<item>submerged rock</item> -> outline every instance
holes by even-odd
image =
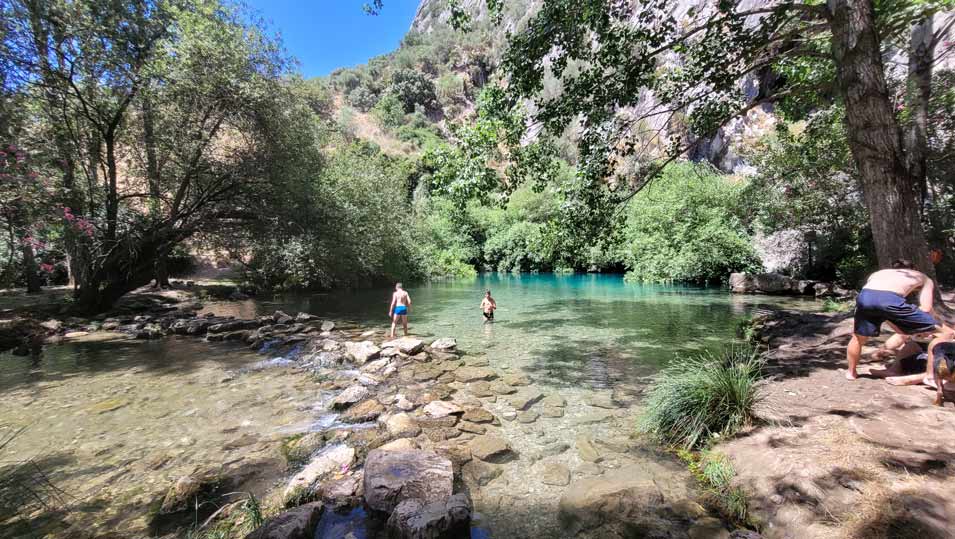
[[[447,338],[440,338],[434,341],[430,346],[431,349],[436,350],[447,352],[452,351],[456,349],[457,344],[455,339],[446,337]]]
[[[492,370],[488,368],[478,367],[462,367],[453,372],[457,381],[465,383],[490,380],[496,377],[496,373]]]
[[[608,531],[594,531],[593,536],[618,536],[612,530],[617,526],[631,530],[638,529],[648,537],[666,537],[673,524],[669,517],[669,509],[665,503],[665,498],[653,477],[642,466],[634,465],[604,476],[578,480],[566,489],[559,503],[559,518],[569,533],[575,534],[582,530],[609,527]]]
[[[442,418],[451,415],[459,415],[464,413],[464,410],[460,407],[453,403],[445,401],[436,400],[427,404],[423,409],[424,413],[433,418]]]
[[[254,531],[247,535],[244,539],[313,539],[316,526],[317,526],[324,510],[324,505],[320,502],[313,502],[295,508],[271,518]]]
[[[214,489],[217,482],[217,477],[209,471],[180,477],[168,491],[164,497],[159,510],[160,514],[169,514],[187,510],[195,506],[197,502],[204,494]]]
[[[372,450],[366,458],[364,468],[364,493],[366,504],[374,510],[390,514],[402,501],[415,500],[423,504],[445,502],[452,496],[453,474],[451,461],[431,451],[420,450],[402,451],[392,451]]]
[[[487,435],[477,437],[469,443],[469,448],[473,456],[484,461],[496,462],[505,458],[511,454],[511,449],[506,440],[493,436]]]

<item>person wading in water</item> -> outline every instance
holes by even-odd
[[[399,321],[402,323],[405,337],[408,335],[408,316],[412,302],[409,294],[402,288],[402,283],[398,282],[395,287],[391,302],[389,309],[389,315],[392,319],[392,323],[390,333],[390,338],[395,338],[396,328]]]

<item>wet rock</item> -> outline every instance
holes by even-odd
[[[444,501],[439,501],[427,504],[417,500],[406,500],[398,504],[387,521],[387,528],[392,535],[404,539],[433,539],[470,536],[471,504],[470,499],[464,494],[457,494]]]
[[[406,413],[398,413],[389,417],[385,423],[386,428],[391,435],[396,438],[411,437],[417,436],[422,430],[415,421]]]
[[[739,529],[734,531],[729,535],[730,539],[763,539],[763,536],[757,532],[743,529]]]
[[[485,381],[478,381],[468,385],[468,389],[471,393],[477,397],[491,397],[497,394],[492,390],[491,384]]]
[[[575,442],[578,452],[579,457],[586,462],[598,463],[603,460],[604,457],[594,443],[586,436],[581,435],[576,438]]]
[[[543,398],[544,396],[541,392],[533,389],[522,389],[522,390],[509,397],[508,400],[509,404],[518,410],[527,410],[534,404]]]
[[[362,341],[358,342],[345,342],[346,355],[359,365],[363,365],[369,361],[379,358],[381,350],[370,341]]]
[[[280,447],[280,451],[289,466],[296,465],[307,462],[310,456],[325,445],[325,438],[321,432],[313,432],[302,435],[289,438],[283,441]]]
[[[318,317],[304,312],[299,312],[296,316],[294,320],[299,323],[303,323],[318,319]]]
[[[170,514],[186,510],[196,505],[198,499],[201,503],[203,495],[214,489],[217,477],[208,471],[180,477],[166,493],[159,510],[160,514]]]
[[[456,354],[445,351],[439,350],[432,348],[431,351],[431,355],[434,360],[441,361],[454,361],[460,359]]]
[[[506,420],[509,421],[515,420],[517,416],[517,412],[513,410],[506,410],[501,413],[501,417]]]
[[[495,394],[502,395],[508,395],[513,394],[517,392],[517,388],[503,383],[496,383],[491,386],[492,390]]]
[[[565,465],[558,463],[540,463],[535,471],[535,475],[540,478],[541,482],[548,485],[557,486],[564,486],[569,484],[570,480],[570,471]]]
[[[594,463],[585,462],[577,467],[574,471],[575,475],[590,476],[595,476],[603,474],[603,469]]]
[[[370,508],[380,512],[390,513],[404,500],[416,500],[424,504],[446,501],[452,495],[453,474],[451,461],[433,452],[421,450],[401,451],[389,451],[373,450],[367,456],[364,467],[364,495],[366,503]]]
[[[280,310],[278,310],[272,315],[272,319],[275,324],[283,324],[283,325],[292,323],[294,319],[289,315]]]
[[[389,358],[393,358],[399,356],[399,351],[395,348],[383,348],[380,353],[381,357]]]
[[[384,358],[369,362],[363,366],[360,370],[367,373],[378,373],[384,370],[389,364],[391,360]]]
[[[321,484],[320,495],[322,499],[331,505],[338,507],[352,504],[361,484],[361,477],[353,475],[346,475]]]
[[[566,405],[566,400],[561,395],[553,394],[555,395],[550,395],[541,400],[541,404],[545,406],[552,407],[564,408]]]
[[[320,502],[313,502],[292,509],[270,519],[254,531],[247,535],[244,539],[313,539],[314,532],[324,511],[324,505]]]
[[[486,358],[482,357],[476,357],[474,358],[467,358],[464,362],[466,366],[471,367],[489,367],[489,362]]]
[[[484,434],[487,429],[482,425],[465,421],[461,421],[457,426],[461,431],[476,434]]]
[[[477,460],[472,460],[462,466],[462,475],[466,483],[473,486],[485,486],[498,477],[503,473],[504,465],[488,463]]]
[[[395,348],[400,352],[407,355],[414,355],[419,353],[424,347],[423,341],[409,337],[404,337],[383,343],[381,347],[384,348]]]
[[[403,411],[409,411],[415,408],[417,406],[410,401],[402,394],[398,394],[395,399],[394,404],[397,408]]]
[[[59,331],[62,328],[63,324],[60,320],[52,319],[40,323],[39,326],[46,330],[48,332],[54,333]]]
[[[232,320],[211,325],[207,328],[207,332],[212,334],[225,333],[241,330],[250,330],[258,328],[260,324],[257,320]]]
[[[515,373],[505,374],[502,378],[502,382],[510,386],[525,386],[530,385],[531,381],[529,377],[523,374]]]
[[[428,365],[422,365],[415,368],[413,372],[413,380],[417,382],[424,382],[434,380],[440,377],[445,372]]]
[[[576,425],[584,425],[602,423],[607,421],[614,417],[612,412],[601,410],[597,410],[599,411],[590,412],[575,418],[571,421]]]
[[[540,411],[543,417],[552,418],[559,418],[564,416],[564,409],[559,407],[543,406]]]
[[[633,466],[607,476],[583,479],[572,483],[565,491],[559,502],[559,515],[562,525],[572,534],[622,522],[628,530],[638,529],[648,537],[667,536],[667,530],[672,528],[672,522],[666,518],[667,509],[664,503],[664,497],[654,481],[638,466]],[[601,532],[594,532],[594,536],[601,536]]]
[[[524,424],[528,424],[533,423],[539,419],[540,415],[537,411],[528,410],[518,413],[517,417],[517,421]]]
[[[442,418],[451,415],[459,415],[464,413],[463,409],[457,405],[451,402],[435,400],[427,404],[423,409],[424,413],[433,418]]]
[[[455,350],[457,345],[456,340],[453,338],[446,337],[438,339],[431,343],[430,348],[433,350],[448,352]]]
[[[454,427],[458,422],[458,416],[454,415],[448,415],[446,416],[438,417],[420,416],[415,418],[416,423],[423,428],[447,428]]]
[[[470,450],[466,445],[456,440],[452,442],[442,442],[434,446],[434,451],[440,455],[449,459],[456,468],[459,468],[472,460],[472,456]]]
[[[330,407],[333,409],[343,409],[348,407],[367,398],[369,394],[369,390],[365,387],[359,384],[356,384],[348,387],[330,402]]]
[[[722,521],[712,517],[704,517],[694,522],[688,531],[689,539],[730,539],[730,532],[724,528]]]
[[[329,332],[333,330],[336,326],[335,322],[329,321],[325,321],[321,324],[320,328],[322,332]],[[361,335],[364,337],[374,334],[373,330],[369,335]]]
[[[313,486],[318,480],[331,473],[341,471],[343,467],[350,466],[356,456],[354,448],[341,444],[335,444],[324,448],[313,457],[306,466],[291,479],[284,490],[284,498],[288,501],[302,496],[312,491]]]
[[[490,380],[496,377],[496,375],[493,370],[481,367],[462,367],[453,372],[456,380],[464,383]]]
[[[462,420],[474,423],[492,423],[495,419],[494,415],[490,412],[483,408],[472,408],[466,410],[462,416]]]
[[[494,436],[487,435],[476,438],[470,442],[469,448],[473,456],[479,459],[490,462],[497,462],[503,460],[512,455],[511,448],[505,440]]]
[[[367,399],[349,408],[340,416],[340,420],[349,423],[359,423],[373,421],[379,417],[384,411],[384,407],[374,399]]]
[[[613,402],[611,394],[607,393],[602,393],[600,394],[595,394],[588,397],[585,401],[589,405],[595,407],[606,409],[614,409],[620,407],[615,403]]]
[[[426,437],[433,442],[441,442],[455,438],[461,435],[461,431],[459,429],[452,427],[438,427],[436,428],[425,428],[423,431]]]

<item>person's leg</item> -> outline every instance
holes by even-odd
[[[404,333],[405,336],[408,336],[409,332],[408,331],[408,318],[407,314],[402,316],[402,321]]]
[[[888,377],[886,380],[889,384],[898,386],[907,385],[914,385],[925,384],[934,388],[933,357],[933,350],[936,344],[944,341],[941,339],[933,339],[928,346],[928,358],[925,373],[921,373],[909,375]]]
[[[846,354],[847,356],[848,368],[845,375],[848,380],[854,380],[858,378],[857,367],[861,355],[862,347],[869,338],[870,337],[859,335],[854,333],[848,345]]]
[[[395,337],[396,327],[399,316],[400,315],[393,315],[392,319],[391,330],[390,328],[389,338],[394,339]]]

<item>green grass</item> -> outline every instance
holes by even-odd
[[[854,307],[854,301],[844,301],[828,298],[823,302],[823,312],[848,312]]]
[[[731,484],[736,474],[733,467],[728,458],[723,454],[711,451],[695,452],[681,451],[678,456],[687,463],[689,469],[705,491],[705,502],[710,508],[718,513],[726,520],[736,525],[751,528],[755,527],[749,514],[746,497],[742,489]]]
[[[754,408],[762,397],[757,383],[761,376],[763,362],[757,350],[747,346],[737,346],[716,354],[705,353],[685,358],[679,358],[657,376],[648,395],[645,408],[639,421],[639,429],[665,445],[693,450],[707,446],[714,438],[732,436],[755,419]]]

